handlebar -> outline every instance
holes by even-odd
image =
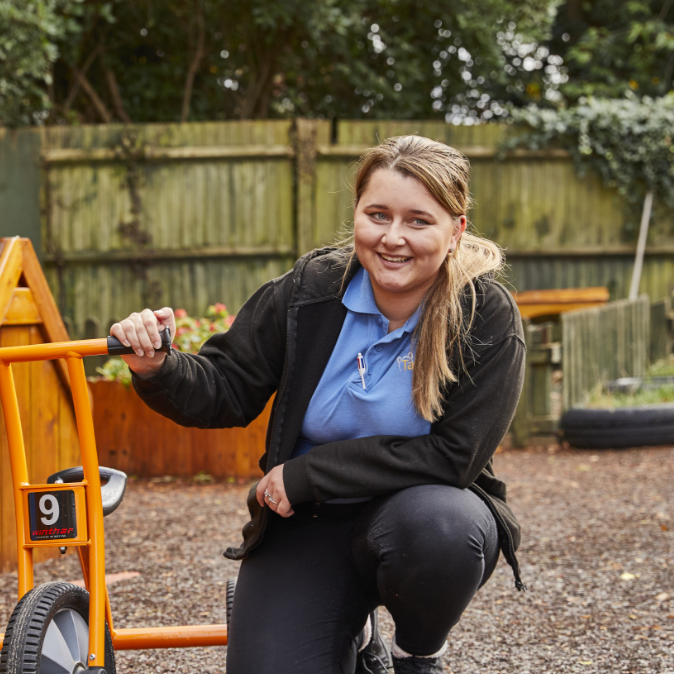
[[[125,347],[120,341],[113,337],[97,339],[73,341],[6,347],[0,348],[0,364],[9,364],[15,362],[29,362],[64,358],[109,355],[134,355],[132,347]],[[159,350],[169,353],[171,348],[171,338],[169,329],[165,328],[160,334],[162,339],[162,345]]]
[[[124,346],[118,339],[112,336],[108,336],[107,341],[108,355],[112,356],[127,355],[135,355],[133,348]],[[158,351],[162,351],[168,354],[171,349],[171,340],[170,329],[167,327],[160,333],[162,344]]]

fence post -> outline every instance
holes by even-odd
[[[316,247],[315,235],[316,217],[316,169],[317,140],[318,120],[297,118],[296,123],[296,130],[295,139],[296,149],[297,239],[297,254],[302,255]]]

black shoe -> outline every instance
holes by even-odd
[[[443,674],[444,668],[441,656],[433,657],[413,657],[399,658],[392,656],[394,674]]]
[[[368,619],[372,628],[370,640],[364,648],[358,652],[356,664],[355,674],[387,674],[388,670],[392,667],[390,650],[386,645],[378,629],[378,621],[377,612],[375,609],[370,615]],[[365,628],[356,640],[358,648],[361,648],[365,637]]]

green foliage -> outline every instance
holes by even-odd
[[[608,409],[631,406],[674,402],[674,385],[664,384],[660,385],[654,384],[651,378],[656,377],[669,377],[674,376],[674,355],[654,363],[648,368],[644,381],[645,386],[629,393],[620,393],[607,391],[605,387],[600,384],[589,393],[586,403],[587,407]]]
[[[485,120],[505,114],[504,102],[524,103],[537,100],[557,86],[544,72],[550,52],[539,44],[547,35],[553,16],[549,0],[458,0],[450,4],[442,0],[320,0],[308,3],[301,0],[164,0],[41,0],[51,4],[54,21],[76,23],[76,28],[42,34],[51,51],[42,64],[53,64],[53,84],[37,85],[42,101],[33,105],[33,110],[47,110],[46,91],[50,92],[52,113],[48,122],[97,122],[115,119],[138,122],[299,116],[357,118],[445,118]],[[10,0],[18,6],[26,0]]]
[[[47,91],[53,86],[52,67],[59,55],[58,42],[64,41],[77,31],[77,24],[68,13],[63,11],[66,6],[77,7],[83,0],[0,0],[0,123],[12,126],[30,124],[42,120],[51,106]]]
[[[551,110],[532,106],[512,112],[512,121],[528,127],[526,131],[513,136],[505,143],[504,150],[520,146],[538,149],[552,146],[569,150],[581,177],[589,168],[600,175],[607,186],[616,188],[629,202],[640,202],[647,191],[651,190],[670,207],[674,207],[674,146],[672,139],[674,128],[674,93],[666,97],[655,99],[645,97],[640,100],[633,96],[618,100],[590,98],[569,109]]]
[[[600,388],[600,387],[590,393],[585,407],[592,408],[598,408],[609,409],[642,405],[648,405],[674,402],[674,386],[663,386],[656,389],[640,389],[632,393],[609,393]]]
[[[234,321],[235,317],[229,314],[224,304],[217,303],[208,307],[207,317],[199,318],[190,317],[184,309],[178,309],[174,312],[176,321],[176,334],[174,338],[173,347],[184,352],[197,353],[206,341],[215,334],[228,331]],[[131,373],[128,367],[121,357],[111,357],[101,368],[97,368],[97,372],[106,380],[120,382],[127,386],[131,385]]]
[[[112,357],[106,361],[102,367],[97,368],[97,372],[107,381],[116,381],[122,383],[126,386],[130,386],[132,379],[131,373],[127,365],[122,359],[121,357]]]
[[[552,32],[552,38],[548,45],[553,52],[562,56],[570,79],[560,87],[566,99],[570,104],[585,96],[620,98],[628,91],[653,97],[663,96],[672,89],[672,80],[674,73],[674,3],[669,0],[631,0],[627,1],[603,0],[566,0],[559,8]]]
[[[205,341],[216,333],[227,332],[235,318],[228,313],[224,304],[217,303],[208,308],[206,317],[200,318],[189,317],[184,309],[175,310],[176,328],[176,334],[174,340],[174,347],[184,352],[197,353],[203,345]]]

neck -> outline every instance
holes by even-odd
[[[415,312],[423,300],[427,290],[425,287],[406,293],[399,293],[389,292],[379,287],[373,281],[372,285],[376,306],[382,314],[389,322],[389,333],[403,326],[406,322]]]

